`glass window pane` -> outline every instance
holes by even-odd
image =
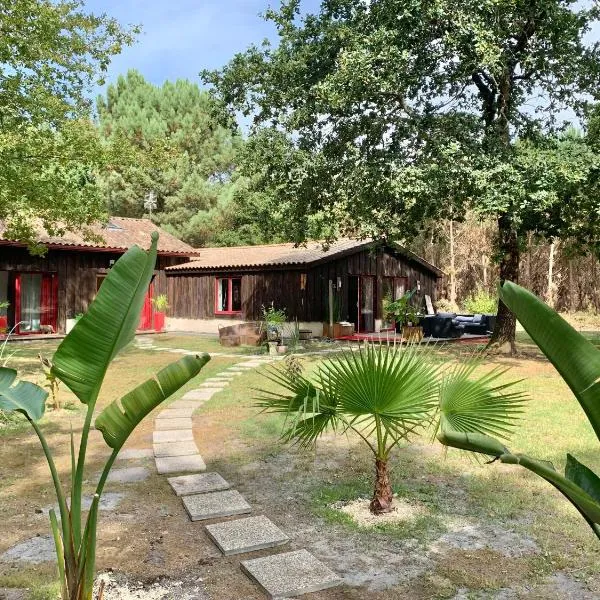
[[[20,331],[33,332],[40,331],[41,317],[41,294],[42,274],[21,274],[21,297],[20,304],[21,316]]]
[[[217,294],[218,294],[217,301],[217,310],[223,312],[228,311],[228,279],[218,279]]]
[[[241,290],[241,279],[232,279],[232,311],[242,311]]]

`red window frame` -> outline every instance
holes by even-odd
[[[56,273],[39,271],[24,271],[15,273],[15,334],[20,335],[38,335],[42,332],[37,331],[31,332],[25,332],[21,331],[21,278],[23,274],[38,274],[42,275],[42,293],[41,298],[42,310],[45,310],[47,323],[53,327],[55,333],[57,332],[58,322],[58,277]]]
[[[215,278],[215,315],[239,315],[242,313],[242,309],[238,310],[233,310],[232,306],[233,300],[232,288],[233,286],[233,280],[239,280],[240,284],[240,292],[242,279],[241,276],[223,276]],[[227,310],[219,310],[219,281],[228,280]]]

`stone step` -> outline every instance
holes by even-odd
[[[214,394],[211,390],[201,389],[192,390],[187,392],[181,399],[187,401],[192,401],[196,400],[201,401],[210,399]]]
[[[165,410],[176,410],[186,408],[198,409],[204,403],[201,401],[185,400],[181,399],[173,402],[166,407],[165,406]]]
[[[184,430],[169,430],[153,431],[153,443],[173,443],[187,441],[194,441],[193,434],[191,428]]]
[[[183,497],[183,503],[192,521],[205,520],[251,513],[251,507],[237,490],[229,490],[219,491],[193,495]]]
[[[195,410],[198,406],[194,407],[184,408],[167,408],[161,411],[155,418],[160,419],[188,418],[192,416]]]
[[[251,552],[274,547],[286,544],[290,540],[277,526],[264,515],[260,515],[213,524],[205,526],[208,534],[224,555],[230,555]]]
[[[157,470],[159,474],[171,474],[187,472],[201,472],[206,470],[206,466],[200,454],[194,454],[194,455],[167,457],[156,457],[155,460]]]
[[[168,478],[168,481],[177,496],[184,496],[225,490],[231,487],[229,483],[217,473],[212,472],[181,476]]]
[[[160,443],[154,444],[153,448],[155,457],[166,457],[183,456],[197,454],[199,453],[197,446],[193,441],[180,441],[182,442]]]
[[[155,420],[154,425],[155,431],[168,430],[187,430],[192,428],[192,422],[191,418],[171,418],[167,419],[159,419]]]
[[[342,580],[329,568],[306,550],[295,551],[248,560],[241,562],[242,571],[258,584],[270,599],[277,599],[297,596],[330,588],[341,584]]]

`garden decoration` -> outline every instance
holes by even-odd
[[[83,521],[82,496],[88,439],[96,404],[108,367],[117,354],[134,338],[144,300],[154,269],[158,236],[153,234],[151,248],[147,253],[135,245],[115,263],[86,314],[81,317],[59,346],[51,362],[51,373],[73,392],[87,408],[78,451],[71,433],[71,466],[70,507],[51,452],[39,423],[44,414],[47,391],[30,382],[17,380],[17,371],[0,367],[0,410],[17,411],[26,417],[38,436],[49,466],[58,502],[59,517],[51,509],[50,519],[56,550],[62,600],[88,600],[92,598],[95,573],[96,536],[99,502],[110,470],[120,450],[134,429],[146,415],[197,374],[209,359],[208,355],[185,357],[161,370],[157,374],[105,408],[94,422],[112,452],[101,473],[85,523]]]

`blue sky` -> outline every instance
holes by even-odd
[[[107,82],[113,82],[130,68],[138,69],[152,84],[160,85],[166,80],[185,78],[200,83],[199,72],[205,68],[211,69],[223,67],[234,55],[254,43],[259,44],[264,38],[275,39],[275,28],[260,16],[269,6],[279,6],[279,0],[86,0],[86,7],[94,13],[106,13],[116,18],[123,24],[140,24],[144,28],[135,45],[124,49],[122,53],[114,58],[109,68]],[[317,12],[321,0],[301,0],[302,12]],[[587,41],[597,41],[600,37],[600,27],[597,23],[587,37]],[[576,4],[580,6],[590,5],[591,0],[579,0]],[[104,90],[98,87],[93,96]],[[571,119],[571,115],[565,113],[565,117]]]
[[[169,79],[186,78],[200,83],[199,72],[204,68],[218,68],[226,64],[235,53],[243,50],[253,43],[259,43],[265,38],[275,38],[274,27],[259,16],[269,5],[278,6],[278,0],[87,0],[86,5],[89,10],[96,13],[106,13],[116,18],[123,24],[142,24],[143,30],[136,44],[123,50],[122,54],[114,58],[109,69],[108,82],[114,81],[121,74],[132,68],[139,70],[151,83],[160,84]],[[303,0],[303,9],[313,11],[318,9],[319,0]]]

